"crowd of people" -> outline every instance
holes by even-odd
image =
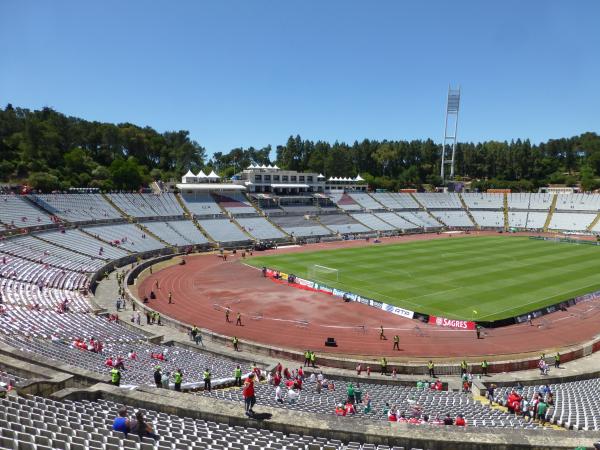
[[[516,415],[518,415],[529,421],[538,420],[542,425],[546,423],[549,409],[554,406],[554,395],[549,385],[542,385],[531,397],[527,398],[523,393],[523,388],[520,384],[506,393],[503,398],[499,400],[500,404],[507,407],[508,411]],[[494,401],[494,392],[495,386],[491,385],[486,392],[491,405]]]

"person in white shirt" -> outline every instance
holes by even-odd
[[[280,385],[279,384],[276,388],[275,393],[275,400],[280,403],[283,403],[283,393],[282,389]]]
[[[294,404],[298,399],[300,394],[299,393],[298,391],[293,389],[289,389],[287,395],[288,400],[290,404]]]

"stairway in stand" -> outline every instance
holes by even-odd
[[[553,197],[550,209],[544,225],[543,231],[546,232],[548,231],[548,228],[551,222],[552,217],[554,212],[556,208],[557,198],[557,194],[553,194]]]
[[[477,223],[469,210],[469,209],[461,194],[459,193],[458,192],[458,196],[465,211],[467,215],[473,224],[475,228],[476,229],[480,229],[480,227],[478,223]]]

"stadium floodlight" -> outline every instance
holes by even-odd
[[[458,120],[461,90],[459,85],[458,89],[454,89],[449,86],[448,90],[447,103],[445,118],[444,136],[442,144],[441,177],[444,182],[445,180],[445,168],[446,164],[450,164],[450,179],[454,179],[454,171],[455,155],[457,136]],[[451,160],[446,160],[446,152],[447,148],[451,148]]]
[[[332,282],[339,282],[339,270],[337,269],[319,265],[310,265],[307,272],[308,274],[308,278],[313,281]]]

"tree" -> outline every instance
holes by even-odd
[[[27,180],[27,184],[31,187],[37,190],[48,193],[60,188],[60,184],[58,178],[54,175],[47,173],[35,172],[31,173]]]

